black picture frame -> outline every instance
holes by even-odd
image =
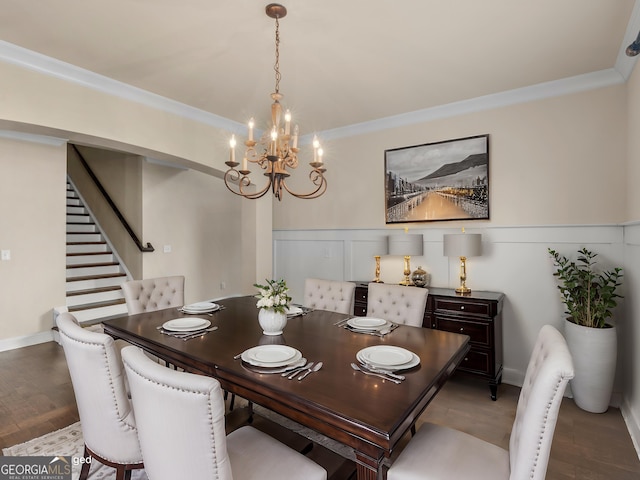
[[[489,220],[489,134],[480,135],[425,144],[385,150],[385,220],[387,224],[418,222],[462,220]]]

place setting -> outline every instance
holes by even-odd
[[[301,305],[294,305],[292,304],[285,309],[285,313],[287,317],[288,318],[292,318],[305,315],[311,311],[312,311],[312,309]]]
[[[309,362],[303,356],[300,351],[292,347],[284,345],[260,345],[248,349],[234,357],[234,359],[241,359],[244,368],[255,373],[266,374],[278,374],[291,380],[296,378],[300,381],[312,373],[318,371],[322,366],[322,362]]]
[[[210,332],[214,331],[219,327],[215,326],[211,326],[211,322],[207,319],[198,317],[185,317],[169,320],[156,328],[163,334],[184,340],[187,340],[200,337]]]
[[[420,364],[420,358],[414,353],[404,348],[390,345],[377,345],[365,348],[357,352],[356,357],[357,363],[351,363],[351,367],[355,370],[367,375],[373,376],[387,380],[397,384],[402,383],[406,377],[398,372],[412,369]]]
[[[382,337],[390,333],[397,328],[399,325],[381,318],[369,317],[355,317],[338,322],[336,325],[355,333],[374,335]]]
[[[177,310],[182,313],[194,315],[201,315],[206,314],[212,316],[213,312],[219,311],[224,308],[224,307],[216,303],[208,301],[204,301],[182,306]]]

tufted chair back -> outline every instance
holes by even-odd
[[[83,328],[77,322],[74,316],[68,313],[61,313],[56,320],[65,354],[75,394],[85,445],[102,463],[113,466],[120,465],[117,478],[124,478],[125,465],[131,470],[132,465],[140,464],[133,468],[141,468],[142,458],[132,406],[127,393],[119,350],[114,347],[114,341],[110,336]]]
[[[139,428],[139,438],[145,460],[145,470],[150,479],[159,480],[187,479],[192,480],[247,480],[251,479],[270,480],[292,480],[297,479],[326,480],[326,471],[310,460],[263,433],[250,426],[243,427],[226,436],[223,394],[219,382],[211,377],[172,370],[153,362],[138,347],[130,346],[122,349],[122,356],[131,389],[132,400]]]
[[[424,315],[428,293],[428,289],[422,288],[388,284],[376,283],[369,283],[368,288],[368,295],[367,316],[376,317],[400,324],[421,327],[423,324]]]
[[[331,311],[346,314],[353,314],[355,291],[355,283],[342,281],[333,281],[311,278],[305,280],[304,302],[304,306],[315,309]]]
[[[544,325],[540,331],[529,362],[520,394],[509,445],[510,479],[544,480],[560,405],[568,382],[574,375],[573,361],[564,338],[560,332],[550,325]]]
[[[175,306],[182,306],[184,303],[184,290],[185,276],[169,276],[165,277],[129,281],[122,284],[122,288],[129,314],[134,314],[164,309]]]

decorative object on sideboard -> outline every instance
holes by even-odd
[[[398,284],[407,286],[412,284],[410,277],[411,273],[410,262],[410,256],[423,256],[423,234],[408,234],[405,229],[405,234],[391,235],[388,238],[388,255],[398,255],[404,257],[404,269],[403,273],[406,278]]]
[[[378,246],[376,252],[374,256],[375,262],[375,277],[373,281],[375,283],[384,283],[380,277],[380,262],[381,256],[388,254],[389,247],[388,246],[388,237],[384,237],[382,242]]]
[[[387,224],[398,223],[452,220],[470,220],[489,219],[489,134],[413,146],[385,150],[385,219]]]
[[[603,413],[608,409],[612,394],[616,368],[617,350],[617,328],[609,321],[617,304],[617,299],[622,297],[617,292],[623,276],[622,269],[617,267],[604,271],[597,271],[595,267],[597,254],[585,248],[578,249],[577,261],[573,261],[554,250],[548,249],[549,254],[553,257],[555,270],[553,274],[557,279],[562,301],[566,307],[566,317],[564,323],[564,332],[569,348],[574,360],[575,376],[570,383],[575,403],[584,410],[593,413]]]
[[[443,240],[443,252],[446,257],[458,257],[460,261],[460,286],[454,291],[461,295],[470,295],[471,290],[466,284],[467,277],[466,268],[466,261],[468,257],[481,256],[481,234],[473,234],[465,233],[463,228],[463,233],[457,234],[445,234]]]
[[[287,11],[283,5],[273,3],[266,6],[266,15],[275,20],[275,92],[270,95],[273,100],[271,108],[271,125],[261,136],[258,142],[254,141],[254,118],[250,119],[248,125],[248,138],[245,142],[246,147],[240,170],[235,169],[240,163],[235,160],[236,139],[234,134],[230,141],[230,160],[224,163],[229,167],[224,176],[225,185],[231,192],[249,199],[257,199],[266,194],[270,189],[278,200],[282,200],[283,190],[298,198],[307,199],[317,198],[326,191],[327,183],[324,174],[323,151],[315,135],[313,141],[313,160],[308,164],[312,167],[308,177],[314,186],[308,193],[296,193],[287,186],[286,180],[290,175],[286,168],[295,169],[298,165],[298,141],[299,133],[297,124],[291,129],[292,117],[288,109],[283,114],[281,102],[283,95],[278,91],[281,77],[279,66],[279,19],[286,17]],[[250,178],[249,163],[259,166],[268,180],[266,185],[259,190],[248,189],[253,184]],[[259,153],[256,149],[258,145],[263,151]]]
[[[411,280],[414,286],[419,287],[425,287],[429,285],[430,281],[430,274],[425,271],[421,266],[418,266],[416,270],[411,274]]]

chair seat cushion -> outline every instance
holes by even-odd
[[[388,471],[387,480],[449,480],[453,479],[494,480],[507,480],[510,474],[509,459],[508,451],[497,446],[462,432],[434,424],[425,423],[411,440]]]
[[[316,463],[288,447],[266,434],[252,427],[244,426],[230,433],[227,437],[227,450],[230,460],[234,480],[322,480],[327,478],[327,472]]]

